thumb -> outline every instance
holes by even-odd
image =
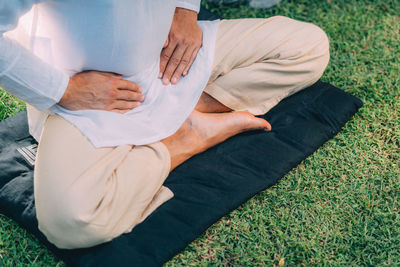
[[[163,48],[166,48],[168,46],[169,42],[169,38],[168,36],[163,46]]]
[[[102,72],[103,75],[113,77],[118,79],[122,79],[123,77],[123,75],[111,72]]]

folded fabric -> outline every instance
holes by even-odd
[[[37,146],[33,138],[29,135],[25,111],[0,123],[0,212],[16,221],[36,236],[57,255],[71,265],[76,266],[159,266],[171,258],[196,238],[212,224],[260,191],[274,184],[284,175],[337,133],[362,105],[360,100],[333,86],[322,82],[318,82],[312,86],[283,100],[263,117],[269,121],[274,129],[270,132],[256,131],[240,134],[192,158],[174,170],[164,184],[173,191],[175,196],[160,207],[142,223],[135,227],[131,233],[125,234],[107,243],[92,248],[72,250],[61,250],[48,243],[44,236],[39,232],[35,215],[33,192],[33,164]]]

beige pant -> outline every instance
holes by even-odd
[[[87,247],[108,241],[117,236],[131,231],[134,226],[143,220],[160,205],[172,197],[173,193],[162,185],[168,175],[170,167],[170,159],[168,150],[161,142],[142,146],[128,145],[96,149],[91,144],[77,129],[58,115],[48,117],[39,146],[34,179],[36,208],[39,228],[51,242],[60,248],[70,248]],[[205,91],[224,104],[234,110],[247,110],[255,114],[264,114],[282,99],[312,84],[320,78],[329,60],[329,47],[328,40],[324,32],[314,25],[297,21],[283,17],[273,17],[268,19],[256,19],[222,20],[218,32],[215,61],[209,84]]]

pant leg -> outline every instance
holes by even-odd
[[[280,16],[264,19],[248,19],[222,20],[218,31],[213,70],[208,84],[205,91],[226,106],[234,110],[245,110],[257,115],[264,114],[284,98],[316,82],[321,76],[329,61],[329,42],[325,33],[318,27],[312,24],[303,22]]]
[[[47,119],[42,137],[39,144],[34,176],[35,202],[39,227],[49,241],[58,247],[67,249],[93,246],[108,241],[117,236],[131,231],[133,227],[144,219],[159,206],[173,196],[172,191],[162,185],[169,173],[170,167],[170,155],[165,145],[160,142],[148,145],[138,146],[125,145],[116,147],[94,148],[87,138],[81,134],[79,130],[60,116],[56,115]]]

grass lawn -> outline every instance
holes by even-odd
[[[387,266],[400,266],[400,97],[399,93],[400,79],[400,0],[286,0],[277,7],[267,10],[256,10],[239,3],[227,7],[207,6],[225,18],[284,16],[315,23],[327,32],[331,42],[331,61],[322,79],[358,97],[364,102],[364,106],[336,137],[328,142],[284,177],[277,185],[262,192],[216,223],[178,255],[168,262],[165,266],[272,266],[314,265]],[[10,220],[0,214],[0,266],[37,266],[64,266],[63,262],[58,260],[33,237]],[[0,121],[25,108],[24,104],[0,89]]]

